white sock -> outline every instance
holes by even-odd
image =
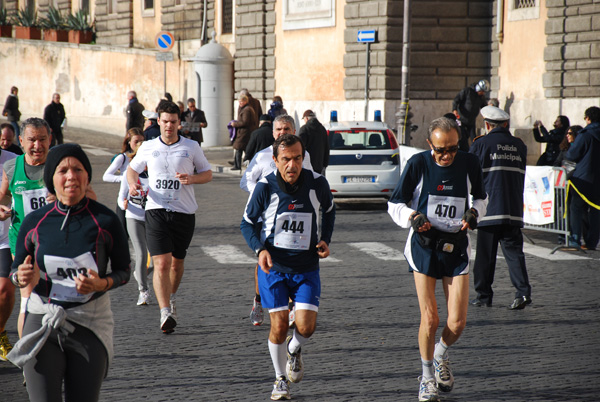
[[[309,338],[306,338],[302,336],[298,333],[297,329],[294,329],[293,337],[292,338],[289,343],[288,349],[291,354],[296,353],[302,346],[308,342]]]
[[[449,347],[449,346],[444,343],[443,339],[440,338],[440,342],[436,344],[434,351],[434,358],[439,361],[443,359],[447,359],[448,358],[447,351]]]
[[[167,313],[165,314],[171,314],[171,310],[170,307],[164,307],[163,309],[162,307],[160,311],[162,316],[163,312],[163,311]]]
[[[421,358],[422,364],[422,369],[423,373],[422,375],[422,379],[425,380],[433,379],[434,375],[433,360],[428,361]]]
[[[281,344],[274,344],[269,339],[268,344],[270,354],[273,364],[275,370],[276,378],[282,377],[286,377],[286,366],[287,360],[286,347],[285,342]]]

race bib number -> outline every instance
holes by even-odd
[[[24,212],[25,216],[34,211],[46,205],[47,204],[46,197],[48,192],[46,188],[41,188],[43,189],[27,190],[23,191],[22,193]]]
[[[179,196],[181,187],[180,181],[173,175],[169,173],[162,173],[157,175],[153,182],[154,190],[162,201],[167,202],[175,201],[179,200]]]
[[[96,263],[91,253],[88,252],[72,259],[64,257],[44,255],[44,261],[45,269],[52,282],[50,298],[60,301],[85,303],[92,297],[93,293],[83,295],[78,293],[76,289],[75,278],[80,274],[87,275],[88,268],[98,271]]]
[[[433,226],[438,229],[446,231],[451,231],[460,226],[465,207],[465,198],[447,196],[429,195],[427,207],[427,216]]]
[[[310,240],[312,229],[312,213],[285,212],[277,216],[274,237],[274,246],[280,248],[299,250],[308,250],[310,245]]]

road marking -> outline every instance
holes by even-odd
[[[586,257],[582,255],[578,254],[569,253],[561,251],[556,251],[554,254],[550,254],[552,250],[548,248],[538,246],[526,243],[524,243],[523,249],[525,253],[533,255],[537,257],[545,259],[554,261],[563,260],[588,260],[592,258]]]
[[[389,261],[396,261],[405,259],[403,253],[393,248],[378,242],[358,242],[356,243],[347,243],[351,246],[358,249],[363,252],[372,256],[378,259]]]
[[[96,147],[86,146],[88,145],[82,145],[82,147],[86,153],[88,153],[97,156],[112,156],[115,154]]]
[[[208,255],[217,261],[218,263],[223,264],[231,265],[236,264],[257,264],[257,258],[250,258],[242,251],[238,247],[231,245],[214,245],[212,246],[201,246],[202,250]]]

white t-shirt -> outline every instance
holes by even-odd
[[[9,247],[8,231],[12,219],[7,219],[4,221],[0,221],[0,249],[10,248]],[[0,169],[0,173],[3,169],[3,165],[7,160],[15,159],[18,155],[11,152],[4,150],[0,150]]]
[[[193,175],[195,170],[199,173],[210,170],[211,166],[197,142],[180,136],[178,141],[170,145],[166,145],[160,137],[142,143],[135,156],[129,165],[135,172],[140,173],[148,166],[149,192],[145,210],[156,209],[165,209],[181,213],[194,214],[198,207],[196,202],[193,185],[182,185],[175,176],[178,173]]]
[[[273,147],[272,145],[255,154],[255,155],[249,164],[240,182],[240,187],[247,192],[252,193],[258,181],[265,177],[276,170],[276,165],[273,159]],[[305,151],[303,163],[303,168],[313,171],[309,153]]]

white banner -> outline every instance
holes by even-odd
[[[554,172],[551,166],[527,166],[526,169],[524,193],[524,222],[528,224],[541,225],[550,224],[554,222],[555,212],[554,185]]]

